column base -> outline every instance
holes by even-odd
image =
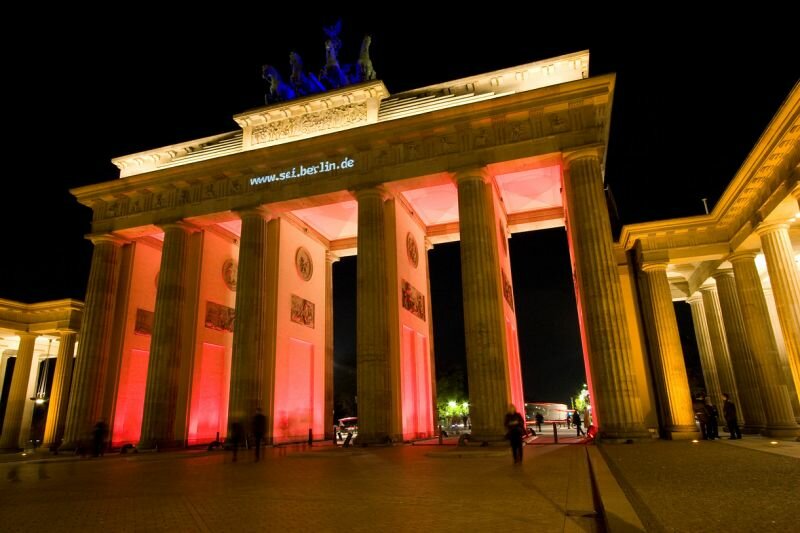
[[[765,426],[761,425],[745,425],[741,427],[741,432],[744,434],[758,435],[763,433],[765,430]]]
[[[768,426],[763,432],[762,434],[767,437],[784,438],[795,438],[800,436],[800,427],[796,426]]]
[[[625,443],[629,441],[649,441],[654,438],[650,431],[643,427],[637,426],[617,428],[609,428],[601,426],[598,430],[597,438],[605,442],[616,443]]]
[[[359,433],[354,440],[354,445],[359,446],[390,446],[403,442],[402,435],[372,434],[363,434]]]
[[[140,451],[159,451],[183,449],[186,447],[182,440],[151,440],[149,441],[141,441],[136,445],[136,449]]]
[[[669,429],[665,429],[663,433],[664,437],[663,438],[667,440],[693,440],[701,438],[701,433],[695,428],[688,429],[678,428],[673,428]]]

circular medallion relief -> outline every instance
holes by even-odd
[[[406,237],[407,253],[408,258],[412,265],[416,268],[418,265],[419,256],[418,247],[413,235],[409,232]]]
[[[311,279],[313,272],[313,264],[310,253],[303,247],[298,247],[295,258],[296,269],[298,274],[303,280],[307,281]]]
[[[222,277],[224,282],[228,289],[232,291],[236,291],[237,280],[238,270],[238,263],[234,259],[230,258],[223,263],[222,270]]]

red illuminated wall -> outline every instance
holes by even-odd
[[[400,393],[401,417],[403,439],[423,438],[433,435],[433,413],[431,357],[429,347],[430,317],[427,253],[425,246],[425,233],[401,203],[397,202],[395,207],[396,217],[395,231],[396,245],[398,322],[400,369]],[[403,281],[410,283],[416,291],[425,296],[424,319],[403,307],[402,285]],[[409,257],[408,246],[408,233],[412,235],[417,251],[417,263],[416,268]]]
[[[208,302],[234,309],[236,292],[227,286],[223,277],[223,269],[227,260],[238,260],[238,246],[231,238],[207,229],[203,235],[194,360],[189,409],[189,421],[186,439],[189,445],[210,443],[215,440],[218,432],[222,436],[226,435],[233,333],[221,327],[220,323],[207,320]]]
[[[142,332],[136,333],[137,309],[154,312],[156,295],[156,276],[160,267],[161,251],[157,246],[139,241],[134,246],[130,287],[119,376],[111,435],[112,445],[117,446],[127,443],[135,443],[139,441],[144,404],[144,397],[151,336]]]
[[[505,276],[505,282],[503,280],[503,274],[497,273],[502,297],[505,283],[509,286],[505,288],[510,291],[512,304],[503,296],[503,311],[506,341],[506,368],[508,375],[509,389],[508,393],[511,401],[516,407],[518,412],[524,413],[524,397],[521,374],[520,358],[515,310],[516,304],[513,294],[513,284],[507,234],[507,226],[505,210],[494,187],[493,199],[496,218],[495,229],[497,236],[497,250],[500,268]]]
[[[280,229],[278,293],[277,298],[276,355],[274,374],[274,410],[271,416],[273,443],[306,440],[310,428],[315,439],[324,438],[325,362],[325,246],[285,219],[280,219]],[[313,305],[313,325],[292,321],[292,295]],[[304,247],[310,255],[313,267],[311,278],[306,281],[298,274],[296,266],[296,255],[299,246]],[[310,319],[310,313],[306,313],[305,319]]]

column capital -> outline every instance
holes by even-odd
[[[40,335],[36,333],[32,333],[27,331],[15,331],[14,333],[15,335],[20,337],[20,342],[24,338],[32,338],[34,339],[39,337]]]
[[[733,272],[732,268],[724,268],[722,269],[718,269],[712,276],[717,282],[721,278],[733,278]]]
[[[754,261],[758,251],[748,250],[744,251],[736,252],[728,256],[727,260],[732,264],[745,261]]]
[[[664,262],[648,262],[641,265],[641,270],[645,272],[656,272],[661,271],[665,272],[668,265],[668,263]]]
[[[468,166],[454,169],[450,169],[451,177],[455,184],[458,185],[463,182],[472,181],[482,181],[485,183],[491,183],[491,179],[492,177],[486,166]]]
[[[424,244],[426,251],[431,251],[434,247],[434,245],[428,236],[424,237]]]
[[[372,197],[378,197],[384,202],[394,198],[393,194],[389,191],[381,184],[377,185],[369,185],[352,189],[350,191],[355,197],[357,201]]]
[[[695,292],[695,293],[688,297],[686,301],[688,303],[691,305],[693,304],[702,303],[703,299],[702,298],[702,294],[699,292]]]
[[[711,281],[714,277],[707,279],[704,283],[700,285],[699,290],[701,294],[705,292],[708,292],[717,291],[717,288],[716,283]]]
[[[572,162],[581,159],[588,159],[592,158],[602,160],[605,149],[604,145],[594,145],[584,146],[573,150],[562,152],[562,158],[566,166],[569,167]]]
[[[182,220],[176,221],[156,224],[157,227],[161,229],[165,232],[170,229],[180,229],[186,233],[194,233],[202,230],[201,228],[195,225]]]
[[[326,262],[332,264],[339,261],[340,257],[336,254],[329,250],[326,250],[325,255]]]
[[[76,335],[78,334],[78,330],[76,330],[69,328],[59,328],[56,330],[59,336],[71,334],[75,334]]]
[[[250,206],[233,210],[234,214],[238,216],[242,220],[246,218],[255,217],[261,218],[267,221],[276,218],[280,215],[280,210],[272,207],[268,208],[262,205],[255,206]]]
[[[762,223],[758,225],[755,229],[756,234],[760,237],[772,233],[782,230],[788,230],[790,224],[783,222],[779,222],[777,223]]]
[[[128,240],[113,234],[90,234],[85,236],[85,238],[91,241],[95,245],[102,243],[109,243],[119,247],[120,246],[130,243],[130,241]]]

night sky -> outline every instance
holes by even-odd
[[[300,10],[291,16],[260,9],[234,14],[218,12],[202,20],[184,10],[171,12],[83,13],[72,7],[19,16],[14,22],[27,38],[11,42],[4,36],[5,145],[3,258],[0,264],[0,297],[27,302],[65,298],[83,299],[92,247],[83,237],[89,230],[90,212],[72,198],[67,189],[118,178],[110,158],[236,129],[232,115],[263,104],[264,85],[259,66],[270,62],[288,76],[288,51],[297,49],[312,72],[324,64],[323,27],[343,15],[343,63],[355,61],[363,34],[373,35],[371,55],[377,73],[391,93],[587,49],[591,50],[590,75],[617,72],[606,177],[623,223],[702,214],[704,197],[712,208],[800,74],[796,29],[791,18],[769,13],[725,13],[726,25],[697,13],[625,13],[635,24],[609,24],[570,7],[550,13],[474,12],[465,20],[417,12],[426,8],[396,8],[391,14],[350,16],[342,10],[323,13]],[[567,402],[584,381],[575,305],[564,229],[514,235],[510,242],[526,400]],[[430,256],[437,371],[450,374],[465,368],[458,243],[436,246]],[[337,390],[351,388],[347,373],[354,360],[354,307],[355,257],[335,265]],[[692,375],[697,355],[687,354]],[[685,345],[692,349],[693,338],[684,334]]]

